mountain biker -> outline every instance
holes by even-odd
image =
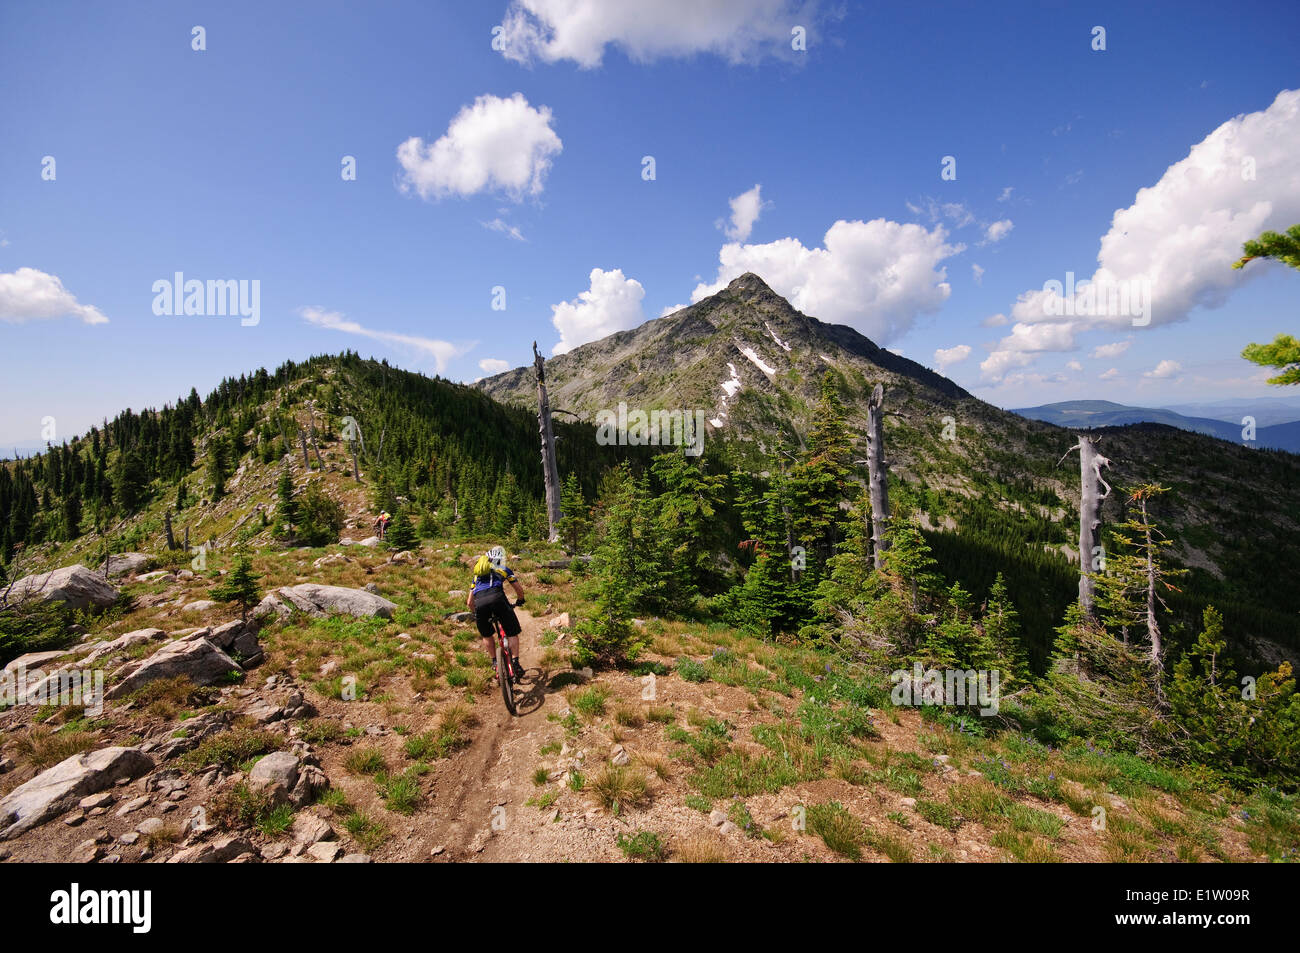
[[[386,530],[391,520],[390,514],[386,511],[382,511],[376,519],[374,523],[379,539],[384,539]]]
[[[516,606],[525,604],[525,595],[515,575],[505,562],[505,553],[503,547],[495,546],[477,559],[474,568],[474,576],[466,605],[475,615],[476,625],[482,638],[485,652],[496,664],[496,647],[492,620],[499,620],[505,633],[513,664],[513,681],[517,683],[523,670],[519,660],[519,638],[521,626],[505,592],[504,584],[509,581],[517,596]]]

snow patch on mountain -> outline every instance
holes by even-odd
[[[787,352],[791,351],[791,344],[782,341],[771,327],[770,324],[765,321],[764,326],[777,344]]]
[[[775,374],[775,369],[762,361],[752,347],[739,347],[738,350],[749,360],[765,373],[769,375]]]

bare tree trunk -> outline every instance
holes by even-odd
[[[375,465],[378,466],[382,459],[382,455],[386,434],[386,422],[381,431],[381,436],[377,450]]]
[[[1110,488],[1100,476],[1100,467],[1109,466],[1109,460],[1097,453],[1094,441],[1086,435],[1079,435],[1077,444],[1066,451],[1066,456],[1077,448],[1080,453],[1080,475],[1081,487],[1078,553],[1080,562],[1079,603],[1085,617],[1092,621],[1096,621],[1094,573],[1100,568],[1094,566],[1094,560],[1101,550],[1100,517],[1101,502],[1109,495]],[[1106,486],[1106,493],[1098,493],[1098,485]]]
[[[1140,503],[1142,515],[1142,521],[1145,526],[1147,597],[1147,626],[1150,645],[1150,660],[1153,671],[1157,704],[1163,706],[1164,701],[1163,684],[1162,643],[1161,634],[1156,615],[1156,576],[1154,562],[1154,545],[1146,511],[1146,500],[1142,499]]]
[[[171,509],[165,510],[164,524],[166,543],[169,551],[173,551],[177,548],[173,533],[171,517]]]
[[[876,384],[868,404],[868,447],[869,491],[871,510],[871,533],[874,565],[877,570],[883,569],[884,553],[888,547],[887,533],[890,516],[887,479],[888,465],[884,457],[883,434],[883,385]]]
[[[298,429],[301,450],[304,462],[304,470],[310,473],[310,461],[308,453],[308,449],[305,431],[300,426]]]
[[[544,376],[544,362],[534,340],[533,345],[538,391],[539,408],[538,417],[544,480],[545,495],[549,527],[549,542],[557,542],[559,537],[558,527],[561,517],[558,472],[555,454],[551,414]]]
[[[321,472],[325,469],[316,439],[315,414],[314,401],[308,403],[309,411],[310,441]]]
[[[184,537],[184,548],[186,553],[190,554],[190,534],[188,524],[185,528]]]

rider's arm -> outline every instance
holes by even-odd
[[[525,598],[524,592],[517,579],[512,578],[510,581],[513,588],[519,601],[523,601]]]
[[[469,610],[473,612],[474,606],[474,593],[472,589],[471,589],[467,597],[466,605]]]

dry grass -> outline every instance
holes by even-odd
[[[673,848],[672,859],[678,862],[690,864],[715,863],[727,863],[728,855],[724,843],[716,836],[698,835],[683,840]]]

